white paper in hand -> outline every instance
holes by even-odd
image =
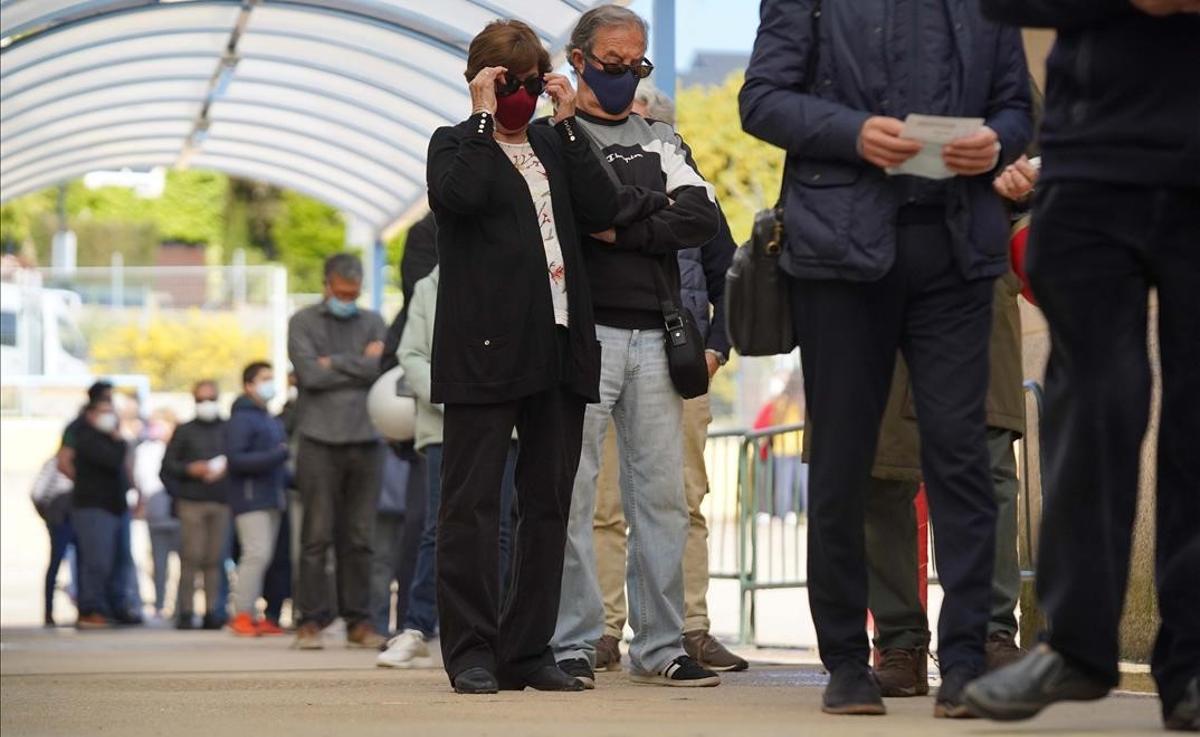
[[[920,152],[899,166],[888,168],[887,173],[891,175],[909,175],[932,179],[945,179],[956,175],[945,164],[942,157],[942,149],[944,145],[956,139],[974,134],[983,126],[984,118],[967,118],[913,114],[909,114],[906,118],[901,137],[922,142],[923,146]]]

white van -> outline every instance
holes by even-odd
[[[7,376],[23,375],[38,376],[89,375],[87,342],[78,326],[77,318],[83,302],[76,292],[4,281],[0,283],[0,371]]]

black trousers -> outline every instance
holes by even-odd
[[[573,483],[581,452],[585,400],[564,389],[557,388],[507,403],[482,405],[448,404],[445,409],[442,485],[436,546],[437,594],[442,650],[446,670],[451,679],[471,667],[484,667],[502,679],[518,680],[537,667],[556,663],[548,645],[556,624]],[[515,474],[515,529],[509,585],[502,605],[499,600],[499,540],[502,480],[514,426],[520,438]]]
[[[808,576],[810,604],[822,659],[829,670],[850,662],[867,664],[869,645],[865,624],[868,596],[864,540],[865,496],[898,348],[909,365],[921,440],[921,460],[935,532],[935,553],[945,596],[939,623],[939,654],[943,671],[959,667],[983,672],[983,648],[990,612],[990,586],[993,568],[996,507],[990,478],[985,411],[993,280],[964,280],[955,261],[948,232],[939,214],[899,226],[895,266],[879,281],[866,283],[837,280],[794,280],[792,286],[795,323],[805,377],[806,396],[813,428],[809,482]]]
[[[1157,291],[1163,393],[1157,455],[1156,568],[1161,625],[1151,665],[1165,704],[1176,703],[1188,679],[1200,674],[1200,189],[1157,189],[1063,181],[1040,187],[1031,239],[1028,275],[1050,325],[1052,348],[1046,375],[1045,443],[1047,456],[1037,587],[1049,624],[1051,646],[1115,685],[1118,681],[1118,630],[1127,584],[1132,532],[1136,511],[1141,447],[1151,408],[1151,373],[1147,345],[1148,301],[1151,288]]]
[[[339,614],[349,627],[370,619],[370,571],[374,522],[381,484],[383,446],[379,443],[327,444],[303,437],[298,445],[296,474],[303,505],[298,601],[304,622],[313,622],[324,628]],[[332,589],[326,564],[331,545],[336,555],[336,608],[330,594]]]

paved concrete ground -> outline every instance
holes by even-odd
[[[441,671],[390,671],[373,668],[374,653],[348,650],[331,634],[325,652],[289,651],[287,638],[238,640],[225,633],[150,630],[77,633],[71,630],[8,629],[0,633],[0,729],[6,737],[33,735],[169,735],[173,737],[239,735],[305,737],[309,735],[447,737],[483,736],[624,737],[649,734],[658,737],[753,737],[761,735],[874,735],[935,737],[939,735],[1160,735],[1155,699],[1124,694],[1096,704],[1058,706],[1035,721],[1018,724],[933,720],[930,698],[891,700],[887,717],[829,717],[818,709],[823,676],[815,665],[755,665],[749,672],[729,675],[717,689],[677,690],[632,685],[624,674],[602,674],[596,691],[574,694],[509,693],[484,697],[463,697],[452,694]]]

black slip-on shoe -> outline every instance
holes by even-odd
[[[495,676],[483,667],[472,667],[458,674],[453,680],[454,692],[461,694],[494,694],[498,692],[499,686]]]
[[[576,677],[567,674],[556,665],[547,665],[538,668],[522,677],[501,677],[499,681],[501,690],[519,691],[528,688],[540,691],[555,692],[580,692],[585,690],[583,683]]]
[[[565,674],[578,680],[585,689],[595,689],[595,675],[588,661],[583,658],[574,658],[560,661],[557,664],[558,668]]]
[[[1164,726],[1168,731],[1200,732],[1200,679],[1194,677],[1185,688],[1184,695],[1170,710],[1164,720]]]
[[[823,694],[822,709],[824,713],[838,715],[886,715],[886,708],[883,702],[880,686],[873,673],[865,664],[855,663],[846,663],[834,669],[831,674],[830,681]]]
[[[963,702],[977,716],[1000,721],[1013,721],[1031,718],[1047,706],[1060,701],[1088,701],[1101,699],[1110,692],[1110,685],[1072,664],[1047,644],[1042,643],[1019,662],[988,674],[968,684],[963,693]]]

